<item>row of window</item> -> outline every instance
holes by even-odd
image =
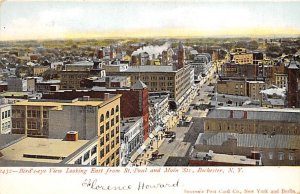
[[[116,124],[113,118],[111,121],[112,122],[106,122],[105,129],[107,131],[111,128],[109,127],[114,127],[114,125],[119,123],[119,118],[117,115],[116,120]],[[100,128],[100,135],[103,134],[104,134],[104,125],[101,125]],[[116,126],[116,133],[119,133],[119,126]]]
[[[111,112],[110,114],[108,110],[106,113],[105,118],[108,119],[110,115],[114,115],[115,111],[114,107],[113,109],[112,107]],[[103,122],[104,121],[104,117],[103,113],[100,117],[100,122]],[[116,113],[120,112],[119,111],[119,105],[117,105],[116,108]]]
[[[107,133],[109,134],[106,134],[105,138],[106,142],[108,142],[112,139],[110,138],[114,138],[114,134],[115,135],[113,131],[112,130],[111,134]],[[101,137],[100,140],[100,146],[103,146],[104,144],[104,137]],[[116,136],[116,144],[118,144],[120,140],[119,141],[119,137],[117,133]]]
[[[27,117],[30,118],[37,118],[35,117],[39,118],[40,116],[40,112],[42,111],[34,110],[27,110]],[[43,111],[43,118],[48,118],[48,111]]]
[[[90,165],[96,166],[97,164],[97,157],[94,157],[91,161]],[[82,164],[82,157],[81,157],[77,159],[74,164]]]
[[[7,121],[7,122],[2,123],[2,130],[11,128],[11,121]]]
[[[112,162],[115,158],[116,157],[119,155],[119,149],[115,152],[117,153],[114,153],[109,157],[106,159],[105,164],[107,166],[109,166],[111,160]],[[119,160],[118,158],[115,165],[117,166],[119,162]]]
[[[269,130],[263,130],[270,127],[263,125],[259,125],[261,126],[255,126],[256,130],[256,132],[260,133],[271,134],[269,133],[280,134],[290,134],[295,135],[300,134],[300,133],[297,127],[296,127],[293,129],[289,127],[284,131],[283,128],[277,129],[273,129],[273,131]],[[243,133],[244,129],[246,132],[252,131],[252,124],[232,124],[228,125],[218,124],[218,127],[220,131],[223,130],[240,132],[241,130]],[[207,126],[206,129],[209,130],[210,128],[208,123],[205,125]],[[217,130],[217,129],[213,124],[212,130]],[[221,127],[222,125],[223,127],[223,128]]]
[[[89,150],[84,154],[83,159],[84,162],[88,160],[90,157],[90,156],[93,157],[93,155],[97,153],[97,145],[96,145],[90,150]],[[91,165],[96,165],[97,163],[97,157],[93,158],[91,161]],[[82,164],[82,157],[78,158],[75,162],[75,164]]]
[[[285,153],[283,152],[278,152],[277,157],[278,160],[284,160],[285,158]],[[268,159],[271,160],[276,159],[274,158],[275,154],[272,152],[269,152],[265,154],[268,154]],[[288,160],[295,160],[295,153],[289,153],[288,156]],[[265,153],[261,151],[260,154],[262,159],[266,157],[264,154]]]
[[[2,114],[2,119],[9,118],[11,114],[10,110],[6,110],[8,111],[3,111]]]

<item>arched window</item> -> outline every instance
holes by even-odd
[[[114,115],[114,108],[112,108],[111,111],[111,115]]]
[[[116,108],[116,112],[119,112],[119,105],[117,105]]]
[[[100,122],[103,122],[104,120],[104,115],[102,113],[100,117]]]
[[[107,111],[106,114],[106,118],[109,118],[109,111]]]

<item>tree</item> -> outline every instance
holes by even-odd
[[[227,54],[227,52],[223,50],[220,50],[219,55],[219,59],[225,59],[225,58]]]
[[[280,47],[278,45],[268,44],[266,50],[266,55],[272,57],[278,57],[282,55],[282,51]]]
[[[16,72],[17,73],[15,73],[17,77],[22,77],[20,78],[31,76],[33,76],[33,68],[30,66],[19,65],[18,67],[17,65]]]
[[[247,48],[247,42],[243,41],[238,41],[235,46],[237,48]]]
[[[49,69],[47,70],[43,73],[42,74],[43,79],[46,80],[55,79],[59,77],[58,72],[58,71],[53,69]]]
[[[257,41],[253,40],[249,42],[248,41],[247,49],[251,50],[255,50],[258,49],[259,45]]]

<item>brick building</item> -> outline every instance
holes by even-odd
[[[149,135],[149,115],[148,94],[148,90],[147,86],[140,81],[136,82],[130,89],[114,89],[86,90],[61,91],[53,92],[43,95],[43,99],[53,99],[68,100],[76,98],[80,98],[84,96],[88,96],[91,98],[103,98],[107,93],[112,94],[122,94],[120,105],[121,113],[121,118],[128,117],[136,117],[143,116],[144,138],[146,140]]]
[[[261,134],[276,135],[274,134],[291,135],[300,135],[300,109],[274,109],[262,108],[228,107],[220,107],[211,111],[205,119],[204,117],[204,132],[221,132],[240,133]]]
[[[299,108],[299,102],[298,95],[299,91],[298,86],[299,73],[300,75],[299,63],[293,60],[288,64],[287,68],[288,78],[288,88],[287,93],[288,107],[295,107]]]

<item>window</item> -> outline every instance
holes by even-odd
[[[109,122],[107,122],[106,125],[106,129],[107,131],[110,127],[109,126]]]
[[[115,148],[114,147],[114,141],[112,141],[111,144],[111,149]]]
[[[82,164],[82,157],[78,158],[75,162],[75,164]]]
[[[114,136],[114,130],[112,130],[111,133],[111,138],[115,137]]]
[[[84,156],[84,161],[87,161],[85,160],[89,159],[90,151],[89,151],[85,153]]]
[[[111,111],[111,115],[114,115],[114,108],[112,108]]]
[[[4,112],[2,112],[2,119],[4,119]]]
[[[111,127],[115,126],[114,125],[114,119],[112,119],[111,122]]]
[[[116,140],[116,145],[120,144],[119,143],[119,137],[117,135]]]
[[[117,105],[116,108],[116,112],[119,112],[119,105]]]
[[[36,110],[32,110],[32,117],[35,118],[36,118]]]
[[[27,117],[32,117],[31,112],[31,110],[28,110],[27,113]]]
[[[279,152],[278,155],[278,160],[284,160],[284,153],[283,152]]]
[[[103,146],[104,144],[104,137],[101,137],[100,142],[100,146]]]
[[[102,113],[100,117],[100,122],[103,122],[104,120],[104,115]]]
[[[100,158],[103,158],[104,156],[104,150],[103,148],[100,152]]]
[[[272,160],[273,158],[273,152],[269,152],[269,159]]]
[[[110,145],[107,145],[106,148],[106,154],[109,153],[110,149]]]
[[[119,121],[119,116],[116,116],[116,123],[120,122]]]
[[[97,165],[97,158],[96,157],[92,159],[91,164],[92,165],[94,166]]]
[[[295,153],[289,153],[289,160],[295,160]]]
[[[103,124],[100,128],[100,135],[104,133],[104,126]]]
[[[119,132],[119,126],[117,126],[116,129],[116,134],[120,133]]]
[[[48,112],[47,111],[43,111],[43,118],[48,118]]]
[[[95,154],[97,151],[97,145],[96,145],[92,148],[91,153],[91,155]]]
[[[119,149],[120,151],[119,147],[116,152],[116,155],[119,155]]]
[[[106,134],[106,142],[109,141],[109,134],[110,133]]]
[[[9,117],[8,116],[8,112],[6,110],[5,112],[5,118]]]
[[[108,157],[106,160],[106,165],[109,165],[110,161],[110,159]]]
[[[115,157],[114,153],[113,155],[112,153],[111,160],[113,161]]]
[[[106,114],[106,119],[110,118],[109,117],[109,111],[107,111]]]

